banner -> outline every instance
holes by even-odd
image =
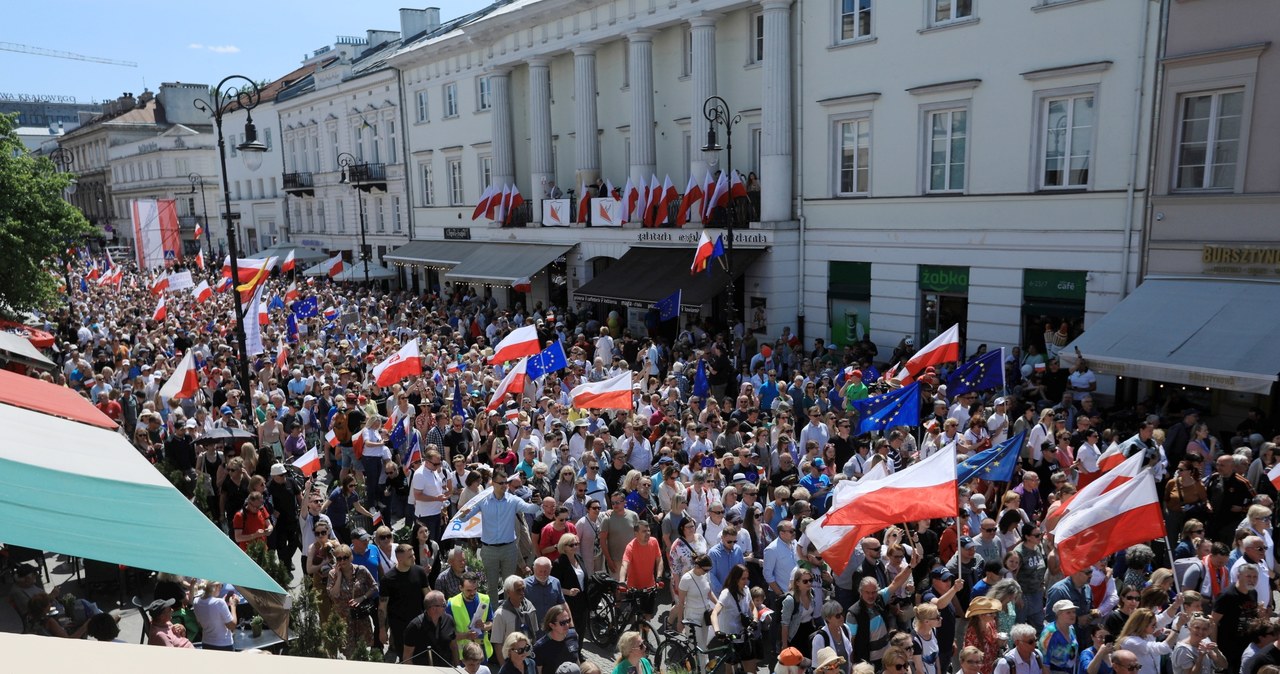
[[[568,227],[572,216],[570,200],[566,199],[544,199],[542,202],[542,225],[548,227]]]
[[[137,259],[140,269],[152,269],[169,265],[182,260],[182,244],[179,231],[175,201],[171,199],[159,200],[158,199],[131,200],[131,211]]]
[[[466,520],[461,520],[460,515],[474,507],[483,499],[492,494],[493,488],[489,487],[479,493],[465,504],[449,522],[442,536],[442,540],[456,538],[480,538],[482,530],[482,516],[478,511]]]
[[[621,203],[614,198],[592,198],[590,224],[595,227],[607,226],[612,227],[621,227],[623,220]]]
[[[194,287],[194,283],[192,277],[192,273],[189,271],[170,273],[168,279],[168,291],[182,290],[186,290]]]

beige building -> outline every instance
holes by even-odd
[[[1167,30],[1162,52],[1143,263],[1143,284],[1076,342],[1096,372],[1137,380],[1121,386],[1141,396],[1164,386],[1186,397],[1188,403],[1209,407],[1215,415],[1233,416],[1273,392],[1280,368],[1280,343],[1274,337],[1278,320],[1270,309],[1280,303],[1280,164],[1280,141],[1273,112],[1280,103],[1280,53],[1271,41],[1280,33],[1280,5],[1272,0],[1238,0],[1228,3],[1191,1],[1167,2]]]

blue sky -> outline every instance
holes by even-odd
[[[137,63],[137,67],[125,67],[0,50],[0,91],[10,93],[70,95],[82,102],[115,98],[124,92],[141,93],[145,85],[155,92],[161,82],[175,81],[213,85],[227,75],[240,74],[255,80],[272,80],[298,67],[304,55],[333,42],[337,35],[364,36],[367,29],[399,30],[399,8],[431,6],[400,2],[257,0],[182,3],[153,0],[63,0],[57,3],[13,2],[3,10],[7,30],[0,30],[0,40],[44,49]],[[489,4],[489,0],[439,0],[431,4],[439,7],[445,21]]]

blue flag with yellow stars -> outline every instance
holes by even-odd
[[[1026,441],[1026,431],[1024,430],[1006,441],[975,454],[957,465],[957,484],[964,484],[975,478],[991,481],[1011,481],[1019,462],[1019,454]]]
[[[1003,354],[1003,348],[998,348],[969,361],[955,370],[947,380],[947,394],[953,398],[967,392],[979,392],[1003,387],[1004,381]]]
[[[920,421],[920,385],[917,381],[904,388],[882,395],[852,402],[859,415],[858,435],[875,431],[881,431],[899,426],[916,426]]]
[[[682,296],[682,289],[677,289],[673,294],[655,303],[652,308],[659,310],[659,321],[665,321],[674,319],[679,316]]]

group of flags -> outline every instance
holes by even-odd
[[[499,188],[495,185],[490,185],[484,190],[478,203],[473,211],[472,220],[476,220],[483,216],[490,220],[497,220],[506,223],[510,222],[511,216],[518,207],[526,202],[516,185],[505,185]]]

